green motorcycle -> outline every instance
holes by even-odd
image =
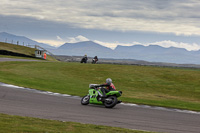
[[[110,92],[106,93],[106,97],[104,98],[101,97],[103,94],[101,90],[101,88],[102,86],[95,84],[90,84],[89,86],[90,90],[89,88],[89,94],[85,96],[81,99],[81,104],[84,105],[88,105],[89,103],[92,104],[98,104],[103,105],[107,108],[111,108],[115,106],[117,104],[123,102],[117,99],[117,98],[121,96],[122,95],[122,91],[108,91]]]

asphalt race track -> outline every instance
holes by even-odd
[[[200,133],[200,112],[180,112],[172,110],[159,109],[155,108],[148,108],[137,106],[133,106],[120,104],[116,106],[112,109],[108,109],[103,106],[97,105],[88,105],[84,106],[80,104],[80,97],[75,97],[67,95],[61,95],[54,93],[47,92],[43,92],[26,88],[20,87],[6,86],[1,83],[0,86],[0,113],[15,115],[23,116],[27,116],[47,119],[65,121],[71,121],[75,122],[95,124],[99,125],[103,125],[119,127],[132,129],[152,131],[174,133]]]

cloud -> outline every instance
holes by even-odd
[[[54,46],[58,47],[66,43],[73,43],[85,41],[89,41],[89,39],[81,35],[74,37],[68,37],[66,40],[61,38],[60,36],[56,36],[56,40],[46,39],[33,39],[36,40],[38,42],[48,44],[52,46]]]
[[[63,40],[60,36],[56,36],[57,39],[62,41]]]
[[[135,44],[133,43],[126,43],[112,42],[104,42],[96,40],[93,41],[103,46],[108,47],[112,49],[115,49],[118,45],[125,46],[131,46]]]
[[[200,18],[200,14],[197,12],[200,12],[200,2],[196,0],[140,0],[142,1],[132,0],[106,0],[108,1],[100,0],[96,1],[92,0],[75,0],[71,1],[61,0],[42,0],[38,1],[32,0],[22,0],[18,1],[8,0],[1,0],[0,7],[0,15],[10,15],[28,17],[32,17],[41,20],[54,21],[62,23],[69,24],[75,27],[83,28],[88,29],[99,29],[115,31],[138,31],[151,32],[168,33],[172,33],[178,35],[185,35],[189,36],[194,35],[200,35],[200,28],[199,24]]]
[[[41,43],[48,44],[55,47],[58,47],[64,44],[65,42],[66,41],[56,40],[49,40],[45,39],[47,40],[39,39],[33,39],[36,41]]]
[[[67,42],[70,43],[74,43],[84,41],[89,41],[89,39],[83,36],[80,35],[76,37],[68,37]]]

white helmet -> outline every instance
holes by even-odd
[[[112,79],[111,78],[107,78],[106,81],[107,84],[111,84],[112,83]]]

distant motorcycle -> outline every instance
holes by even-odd
[[[98,57],[96,55],[92,60],[92,64],[96,64],[98,60]]]
[[[92,59],[92,64],[96,64],[98,60],[96,59]]]
[[[101,97],[103,94],[100,88],[101,88],[101,86],[96,84],[90,84],[89,86],[90,90],[89,88],[89,94],[88,94],[81,99],[81,104],[83,105],[94,104],[98,104],[103,105],[107,108],[112,108],[117,104],[123,102],[117,99],[117,98],[121,96],[122,95],[122,91],[110,91],[107,93],[106,94],[107,97],[103,98]]]
[[[84,57],[82,58],[80,63],[87,63],[88,58],[86,57]]]

